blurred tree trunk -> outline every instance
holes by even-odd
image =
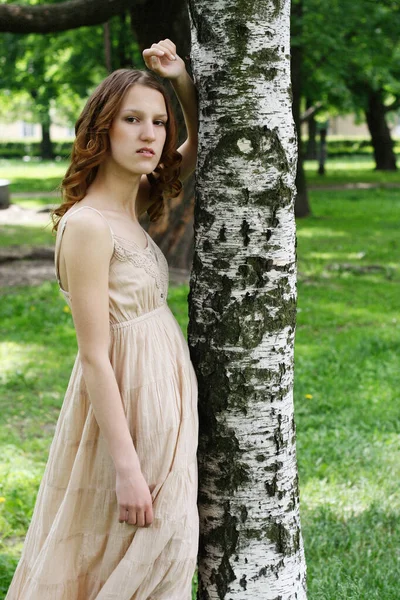
[[[307,187],[304,169],[304,152],[301,133],[301,81],[302,59],[302,48],[300,44],[292,45],[291,52],[291,76],[293,100],[292,110],[298,139],[298,152],[296,176],[295,216],[300,218],[307,216],[311,213],[308,197]],[[292,26],[295,30],[296,39],[300,39],[300,30],[302,26],[303,3],[302,0],[292,3],[292,11],[293,17],[292,22]]]
[[[293,355],[296,308],[296,263],[294,206],[296,159],[296,139],[291,106],[290,81],[290,1],[238,3],[227,0],[211,3],[207,0],[189,0],[192,22],[192,64],[199,93],[200,110],[199,147],[195,210],[195,251],[190,283],[188,340],[199,384],[199,509],[200,513],[199,600],[244,600],[306,599],[305,562],[299,514],[299,498],[293,400]]]
[[[131,17],[132,25],[141,51],[162,39],[169,38],[176,44],[178,54],[187,62],[188,71],[191,75],[189,59],[190,49],[190,28],[186,2],[182,0],[148,0],[144,3],[136,1],[133,7]],[[189,270],[193,260],[193,217],[194,195],[194,174],[184,184],[183,195],[178,198],[170,199],[167,203],[164,216],[160,221],[153,223],[148,222],[148,231],[167,257],[170,266],[181,269]],[[171,86],[166,82],[178,121],[180,143],[186,139],[186,130],[183,116],[179,103]],[[148,218],[143,216],[144,223]]]
[[[309,160],[316,160],[318,152],[317,151],[317,126],[314,114],[313,114],[307,119],[308,137],[305,158]],[[306,101],[306,109],[310,109],[314,104],[308,99]]]
[[[51,160],[55,158],[54,157],[53,144],[50,135],[50,121],[45,119],[41,123],[41,127],[42,137],[40,146],[41,150],[41,158]]]
[[[47,89],[43,94],[39,94],[37,88],[29,91],[32,99],[40,105],[40,109],[38,117],[41,128],[40,154],[43,159],[50,160],[54,159],[53,144],[50,135],[51,118],[50,117],[50,95],[47,94]]]
[[[368,126],[374,151],[374,157],[377,170],[397,170],[396,159],[394,151],[394,147],[389,128],[386,121],[386,108],[383,102],[382,94],[382,90],[374,90],[370,89],[368,95],[368,105],[365,113]]]

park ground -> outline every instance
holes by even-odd
[[[307,563],[309,600],[398,600],[400,569],[400,374],[399,363],[400,337],[400,238],[400,174],[372,172],[372,162],[364,160],[336,161],[328,165],[328,174],[324,180],[315,175],[315,164],[307,164],[312,216],[298,220],[298,314],[295,350],[295,382],[294,395],[302,529]],[[53,278],[40,283],[40,278],[32,281],[38,285],[3,287],[0,296],[2,331],[0,350],[0,453],[0,599],[4,596],[18,559],[76,351],[76,340],[69,311]],[[14,192],[29,194],[15,199],[18,205],[35,210],[55,200],[46,194],[53,194],[66,165],[53,163],[25,165],[0,160],[0,177],[12,178]],[[49,229],[32,222],[1,226],[0,249],[6,253],[33,245],[46,246],[54,241]],[[168,301],[186,336],[188,284],[171,284]]]

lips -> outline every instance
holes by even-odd
[[[139,153],[143,154],[146,156],[154,156],[155,152],[151,148],[145,147],[144,147],[140,149],[136,152]]]

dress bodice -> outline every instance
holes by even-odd
[[[169,278],[168,263],[163,253],[147,232],[143,230],[148,242],[146,248],[142,248],[134,242],[115,235],[108,221],[100,211],[89,206],[83,206],[75,210],[66,212],[61,219],[57,233],[55,252],[55,273],[60,289],[64,295],[69,306],[72,307],[73,299],[69,293],[62,288],[59,271],[59,260],[62,237],[70,215],[86,208],[95,211],[105,219],[110,229],[110,233],[113,239],[113,253],[110,261],[109,272],[109,306],[110,322],[113,324],[131,320],[162,305],[167,302]]]

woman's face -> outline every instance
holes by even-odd
[[[111,159],[121,167],[133,174],[150,174],[159,164],[166,137],[166,124],[168,117],[165,102],[162,93],[154,89],[136,83],[126,92],[119,111],[112,123],[109,132]],[[139,151],[143,148],[148,148],[151,152]]]

